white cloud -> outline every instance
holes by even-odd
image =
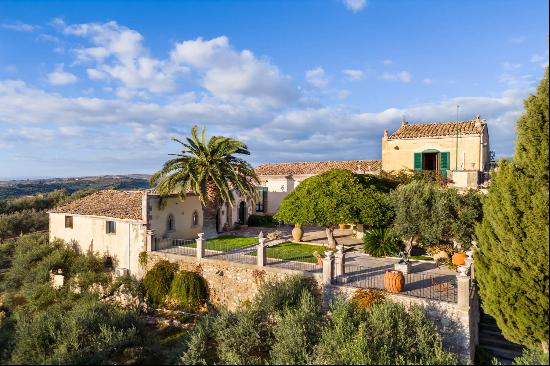
[[[424,78],[423,81],[424,84],[431,85],[433,82],[433,80],[429,78]]]
[[[54,71],[47,75],[48,82],[52,85],[66,85],[74,83],[78,81],[78,78],[74,74],[64,71],[64,64],[59,64]]]
[[[385,80],[395,81],[399,81],[404,83],[408,83],[412,80],[412,76],[410,72],[406,71],[399,71],[401,72],[392,73],[388,72],[384,72],[381,77]]]
[[[320,89],[325,88],[328,84],[328,80],[326,76],[326,74],[323,68],[321,67],[317,67],[317,68],[306,71],[305,77],[307,82],[313,86]]]
[[[367,0],[342,0],[348,9],[354,12],[358,12],[360,11],[367,6]]]
[[[364,75],[364,73],[362,70],[352,69],[346,69],[342,72],[347,76],[348,80],[359,80],[363,79]]]
[[[393,64],[393,60],[389,59],[385,59],[384,61],[383,59],[383,64],[385,65],[389,65]]]
[[[28,24],[20,22],[16,22],[14,23],[4,23],[0,24],[0,27],[10,30],[22,32],[33,32],[36,28],[35,26]]]
[[[548,66],[549,61],[548,60],[548,50],[547,50],[544,56],[539,54],[535,54],[530,58],[530,62],[533,63],[538,63],[540,67],[544,68]]]

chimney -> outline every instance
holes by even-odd
[[[389,137],[388,130],[386,129],[384,130],[383,139],[387,140]]]
[[[482,121],[480,117],[480,115],[477,115],[475,118],[475,127],[481,127],[482,125]]]
[[[401,127],[409,125],[408,124],[408,122],[404,119],[403,118],[401,125]]]

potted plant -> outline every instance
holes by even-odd
[[[385,272],[384,279],[384,286],[387,291],[393,293],[398,293],[403,291],[405,282],[404,276],[402,272],[394,270],[389,270]]]
[[[295,226],[292,231],[292,236],[294,241],[296,242],[300,242],[302,239],[303,235],[302,224],[300,224],[296,223]]]
[[[466,253],[462,252],[457,252],[453,254],[452,259],[452,263],[456,266],[460,266],[465,264],[466,257]]]

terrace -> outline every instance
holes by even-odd
[[[261,246],[258,237],[248,237],[232,235],[225,235],[215,239],[205,240],[201,238],[194,240],[173,239],[171,247],[157,250],[157,252],[200,258],[212,259],[238,263],[286,269],[302,272],[319,274],[323,273],[323,263],[314,256],[315,251],[322,257],[329,248],[325,246],[290,242],[285,238],[269,241],[262,240]],[[332,268],[342,267],[341,271],[335,268],[331,283],[334,285],[385,290],[384,275],[386,271],[394,269],[394,265],[398,262],[398,258],[375,258],[362,253],[351,246],[343,246],[341,254],[332,259]],[[421,298],[453,303],[457,303],[457,273],[447,268],[439,268],[432,262],[412,260],[410,273],[404,274],[404,288],[400,294]],[[197,253],[197,244],[201,240],[201,253]],[[258,258],[259,251],[262,258]]]

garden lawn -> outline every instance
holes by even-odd
[[[221,251],[223,252],[237,249],[247,247],[258,244],[258,237],[246,237],[230,235],[224,235],[218,237],[214,239],[210,239],[206,241],[206,249],[210,250]],[[194,248],[196,247],[196,243],[189,243],[182,246]]]
[[[285,242],[272,247],[268,247],[266,253],[268,258],[271,258],[287,260],[299,261],[303,262],[316,263],[317,259],[313,256],[313,252],[317,251],[320,255],[324,254],[325,250],[328,250],[328,247],[324,246],[301,244],[289,242]],[[255,251],[253,255],[256,255]]]

